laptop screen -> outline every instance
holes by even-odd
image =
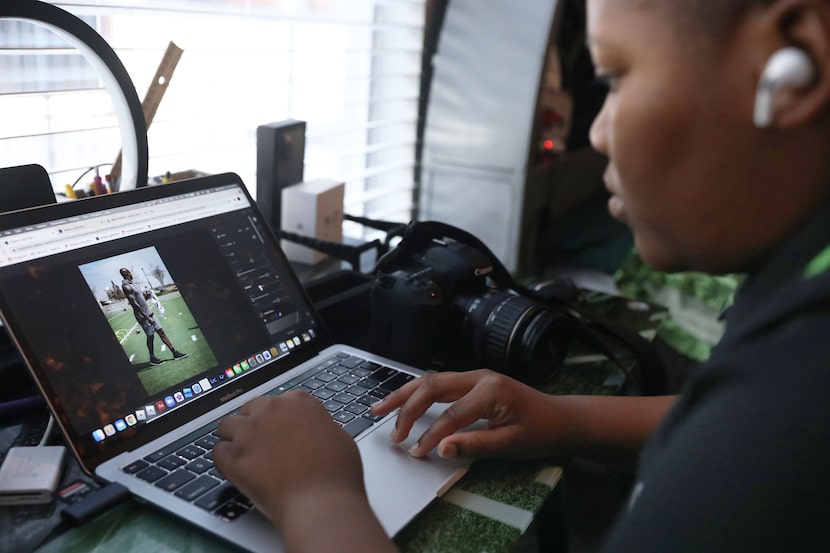
[[[225,174],[0,215],[0,309],[5,323],[82,463],[88,469],[124,450],[132,449],[293,367],[331,343],[295,275],[237,175]]]

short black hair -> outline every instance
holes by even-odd
[[[740,16],[753,8],[770,4],[776,0],[633,0],[640,8],[661,11],[678,24],[678,30],[687,30],[702,38],[720,38],[731,29]]]

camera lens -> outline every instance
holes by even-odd
[[[539,383],[560,366],[566,354],[569,338],[567,315],[509,291],[489,291],[484,296],[457,298],[455,303],[460,309],[463,319],[461,325],[463,338],[472,348],[475,358],[481,365],[530,383]]]

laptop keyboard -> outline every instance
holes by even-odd
[[[141,479],[215,514],[226,521],[234,520],[252,508],[251,502],[223,477],[213,465],[212,448],[219,440],[216,430],[219,421],[216,421],[157,451],[122,468],[124,472]],[[415,377],[354,355],[340,352],[334,355],[298,377],[270,391],[265,395],[278,395],[292,389],[302,389],[316,397],[329,412],[333,420],[354,438],[383,418],[371,414],[368,407]]]

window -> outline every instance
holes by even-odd
[[[148,132],[150,176],[189,170],[211,173],[230,171],[239,173],[255,195],[256,126],[286,119],[306,120],[305,179],[328,178],[346,181],[345,213],[403,222],[413,218],[416,142],[425,0],[80,0],[54,3],[84,20],[109,42],[129,72],[139,97],[143,99],[169,42],[173,42],[184,51]],[[109,96],[91,66],[59,36],[28,21],[0,20],[0,167],[36,162],[46,167],[58,194],[94,165],[105,175],[120,150],[120,131]],[[356,225],[344,227],[346,233],[358,237],[364,230]],[[89,174],[78,186],[92,180]]]

